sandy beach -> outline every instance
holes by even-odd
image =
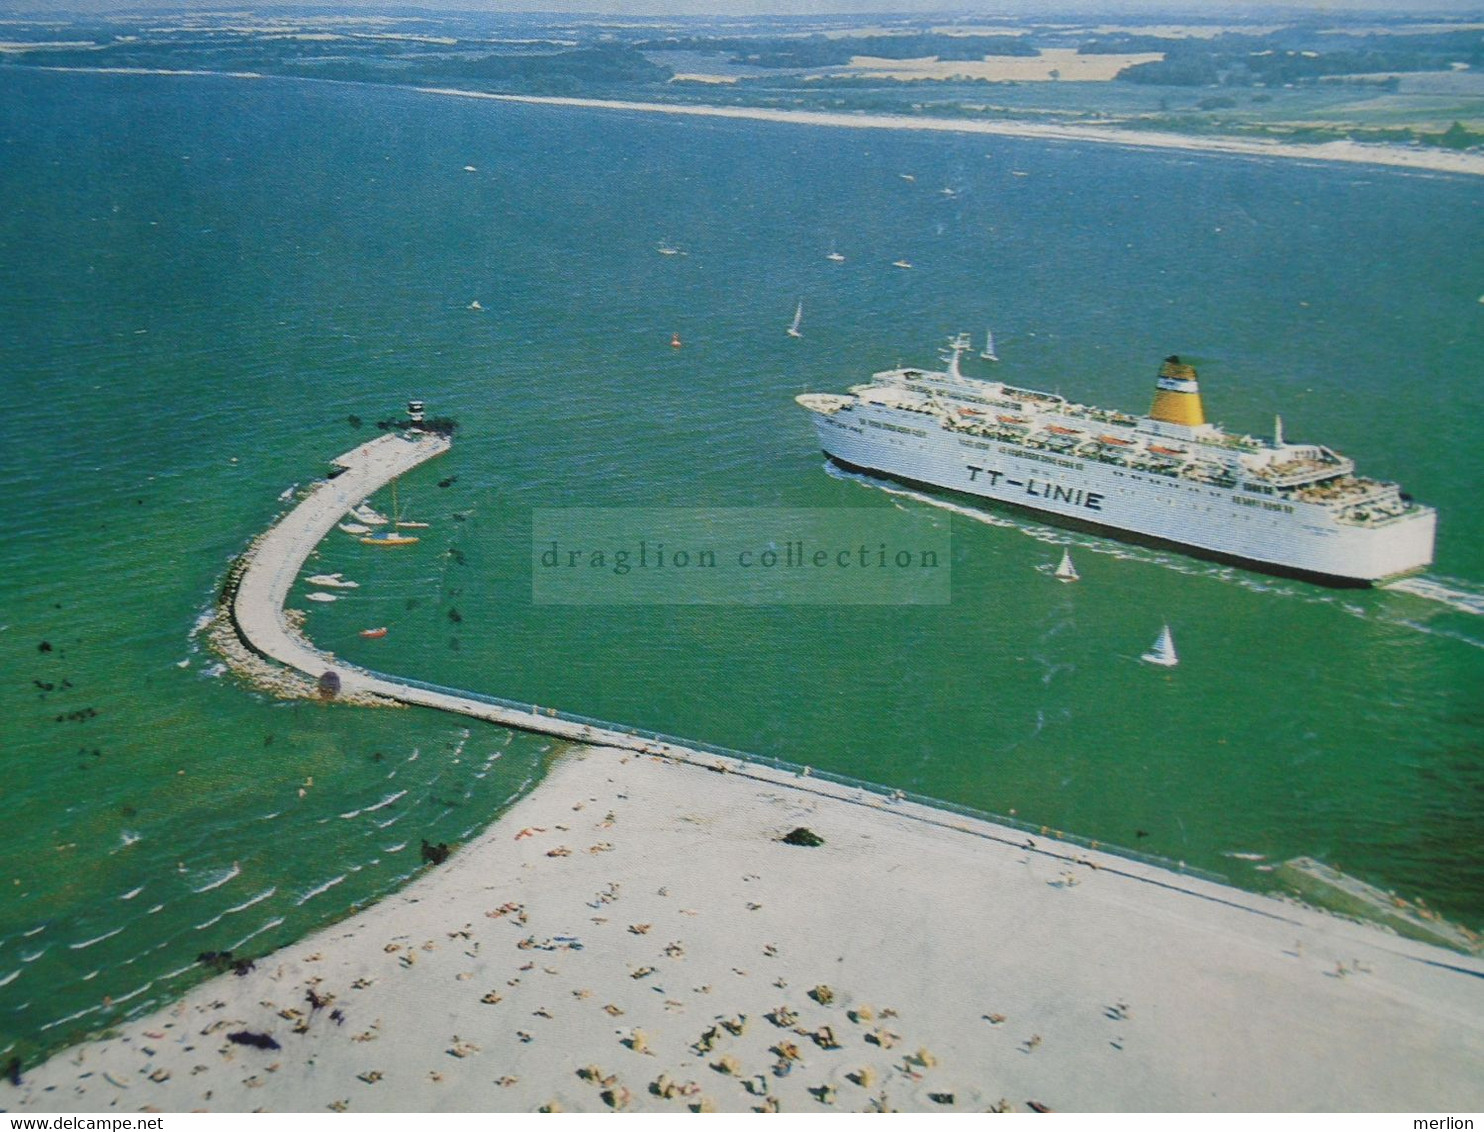
[[[608,749],[573,748],[536,789],[480,837],[382,903],[293,946],[200,985],[179,1003],[25,1071],[20,1087],[0,1086],[0,1107],[14,1111],[362,1111],[1011,1110],[1479,1110],[1484,1098],[1484,963],[1289,903],[804,776],[748,767],[742,773]],[[811,847],[781,840],[800,826],[824,839]]]
[[[1484,175],[1484,155],[1430,147],[1409,147],[1341,141],[1307,144],[1074,125],[1055,125],[1015,121],[981,121],[869,113],[847,114],[746,107],[655,103],[601,99],[495,94],[445,88],[417,88],[424,93],[522,103],[690,116],[730,118],[855,129],[900,129],[1118,145],[1139,148],[1380,165],[1427,171]]]

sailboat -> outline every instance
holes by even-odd
[[[395,478],[392,482],[394,529],[376,532],[360,537],[360,543],[377,546],[401,546],[415,544],[421,540],[418,536],[400,533],[396,528],[401,526],[397,501],[397,484]]]
[[[1063,582],[1071,582],[1079,580],[1079,575],[1074,566],[1068,550],[1064,549],[1062,557],[1054,572],[1054,577]]]
[[[1164,667],[1173,667],[1179,663],[1173,641],[1172,635],[1167,622],[1163,626],[1160,634],[1150,651],[1143,653],[1140,659],[1145,662]]]
[[[995,344],[992,330],[987,330],[985,347],[979,356],[985,360],[994,361],[999,360],[995,351]]]
[[[839,253],[836,247],[832,244],[831,251],[827,254],[826,259],[833,262],[844,262],[846,258],[843,254]]]
[[[800,300],[796,308],[795,314],[791,324],[787,329],[786,333],[791,337],[796,338],[802,338],[803,336],[800,328],[802,320],[802,301]]]

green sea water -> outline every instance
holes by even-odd
[[[230,561],[337,454],[366,439],[412,395],[462,423],[452,451],[402,479],[399,505],[431,525],[416,548],[375,552],[335,532],[305,572],[341,572],[361,584],[325,606],[294,597],[317,644],[378,670],[527,701],[801,763],[1170,857],[1264,889],[1268,863],[1307,853],[1478,927],[1484,924],[1484,528],[1476,504],[1484,413],[1481,184],[1475,179],[1365,167],[499,104],[348,84],[7,72],[0,76],[0,363],[8,405],[0,468],[8,508],[0,554],[4,838],[0,840],[0,1053],[52,1047],[180,993],[207,949],[261,954],[386,893],[419,868],[419,842],[466,840],[539,778],[552,742],[436,714],[274,701],[226,676],[197,633]],[[934,502],[827,472],[797,392],[842,390],[897,362],[931,363],[946,334],[995,326],[1004,381],[1140,412],[1160,359],[1175,351],[1200,366],[1208,412],[1232,428],[1265,435],[1280,411],[1289,437],[1329,444],[1440,510],[1437,563],[1418,591],[1332,591]],[[927,512],[951,536],[952,600],[943,605],[549,605],[532,601],[532,513],[558,507],[905,508]],[[1183,662],[1167,674],[1136,662],[1168,620]],[[1067,588],[1047,577],[1063,543],[1073,546],[1084,582]],[[782,334],[802,298],[805,338]]]

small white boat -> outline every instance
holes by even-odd
[[[826,259],[835,262],[845,262],[846,257],[843,254],[839,253],[837,249],[832,246],[831,251],[827,254]]]
[[[1079,575],[1073,563],[1068,550],[1064,549],[1062,557],[1054,572],[1054,577],[1063,582],[1071,582],[1079,580]]]
[[[384,525],[389,521],[387,517],[381,514],[371,507],[368,502],[364,501],[351,509],[350,513],[357,521],[371,526]]]
[[[344,579],[342,574],[337,572],[333,574],[317,574],[306,579],[308,584],[331,588],[358,588],[359,583],[352,580]]]
[[[476,299],[470,302],[467,309],[473,311],[483,311],[484,309],[480,301]]]
[[[360,523],[341,523],[337,526],[346,533],[354,535],[360,535],[369,533],[371,529],[370,526]]]
[[[791,324],[786,331],[789,336],[795,338],[802,338],[801,326],[802,318],[802,301],[800,300],[796,308],[796,311]]]
[[[657,250],[660,255],[673,256],[680,254],[680,249],[672,245],[667,241],[661,241],[657,246]]]
[[[337,600],[336,595],[318,591],[305,594],[307,600],[324,603],[329,603]]]
[[[1174,667],[1179,663],[1169,626],[1165,623],[1160,634],[1150,651],[1143,653],[1140,659],[1145,662],[1164,667]]]
[[[986,360],[993,361],[999,361],[996,353],[994,336],[992,330],[987,330],[985,347],[981,352],[980,357]]]
[[[892,266],[904,269],[911,269],[913,266],[911,262],[904,258],[892,262]]]

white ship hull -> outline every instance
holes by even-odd
[[[812,410],[822,449],[831,459],[850,468],[1024,508],[1076,525],[1176,546],[1204,556],[1236,561],[1273,572],[1309,577],[1334,584],[1367,585],[1421,570],[1431,563],[1436,513],[1424,507],[1379,523],[1346,523],[1325,503],[1277,502],[1225,487],[1143,472],[1102,461],[1023,446],[946,428],[921,413],[864,403],[827,412]]]

